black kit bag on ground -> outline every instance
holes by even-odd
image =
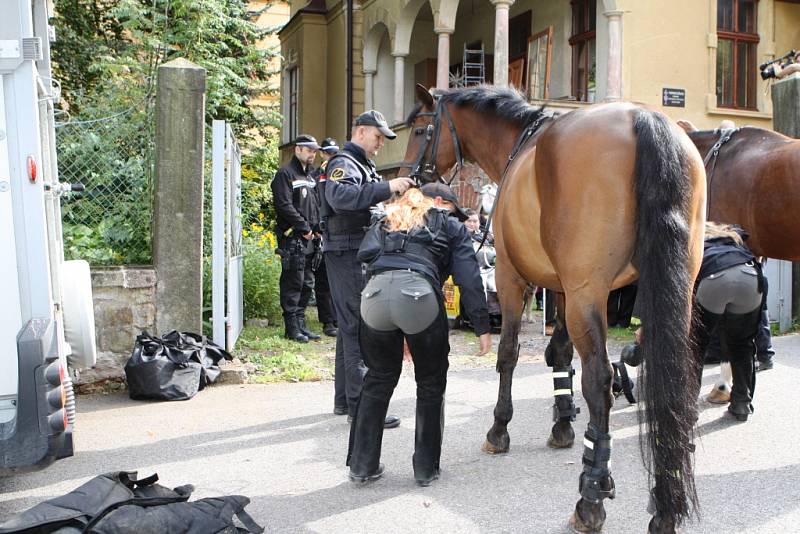
[[[132,354],[125,366],[125,371],[130,397],[137,400],[153,399],[158,400],[188,400],[210,383],[214,382],[220,373],[219,361],[223,359],[232,360],[231,355],[220,347],[209,341],[203,336],[191,333],[172,331],[160,338],[152,336],[145,331],[137,337]]]
[[[81,533],[102,534],[221,534],[263,533],[263,529],[243,509],[251,502],[245,496],[225,496],[188,502],[194,486],[186,485],[171,489],[157,484],[158,474],[142,479],[137,479],[137,473],[121,471],[97,476],[69,493],[40,503],[0,524],[0,534],[77,534]],[[234,515],[240,520],[241,527],[234,524]]]

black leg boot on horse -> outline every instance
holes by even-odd
[[[612,440],[609,432],[609,415],[613,400],[612,390],[613,370],[606,351],[605,317],[599,315],[605,310],[591,303],[600,303],[607,293],[604,289],[597,289],[587,286],[584,290],[568,296],[566,317],[571,332],[586,332],[573,340],[581,357],[582,367],[581,386],[590,416],[590,421],[584,436],[583,470],[579,480],[579,492],[581,496],[569,521],[570,528],[575,532],[592,533],[601,531],[606,518],[603,499],[615,497],[615,485],[609,468]]]
[[[580,410],[574,403],[573,379],[575,372],[571,363],[573,358],[574,348],[569,336],[564,318],[565,314],[565,305],[563,293],[558,293],[556,300],[556,326],[545,352],[545,360],[547,365],[552,368],[554,391],[553,419],[554,423],[546,445],[552,448],[568,448],[573,446],[575,435],[572,424]]]

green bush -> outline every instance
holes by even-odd
[[[279,297],[279,281],[281,270],[281,258],[274,251],[276,245],[274,235],[257,224],[251,224],[249,230],[245,229],[243,240],[244,264],[243,284],[244,298],[244,318],[267,318],[271,323],[276,324],[281,321],[282,313]]]

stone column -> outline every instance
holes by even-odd
[[[395,123],[402,123],[405,119],[404,108],[405,62],[406,54],[393,54],[395,61],[395,79],[394,118]]]
[[[616,101],[622,99],[622,21],[623,11],[618,10],[603,12],[608,19],[608,39],[607,66],[606,101]]]
[[[437,89],[448,89],[449,85],[449,70],[450,48],[450,36],[454,30],[450,29],[435,29],[438,36],[437,69],[436,82]]]
[[[165,63],[158,68],[157,78],[153,256],[157,274],[155,332],[160,335],[174,329],[202,333],[203,190],[205,114],[205,69],[182,58]]]
[[[509,37],[509,9],[515,0],[491,0],[495,7],[495,36],[494,59],[494,85],[507,86],[508,82]]]
[[[364,70],[364,93],[365,111],[375,108],[373,104],[374,100],[373,78],[376,71],[374,70]]]
[[[773,123],[775,131],[794,138],[800,138],[800,75],[794,74],[784,79],[776,81],[771,85],[771,92],[773,112]],[[800,262],[794,262],[792,266],[791,299],[790,315],[796,319],[800,316]],[[785,331],[792,324],[788,318],[781,318],[781,331]],[[770,293],[772,293],[773,284],[771,279]]]

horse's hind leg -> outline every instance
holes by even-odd
[[[601,530],[606,517],[603,500],[614,497],[615,489],[609,466],[612,440],[609,432],[609,415],[613,400],[611,388],[613,372],[606,350],[606,339],[605,304],[608,292],[608,287],[585,287],[576,292],[567,294],[566,318],[569,331],[581,357],[582,367],[582,392],[590,414],[590,421],[584,437],[583,472],[580,477],[579,489],[581,497],[570,520],[571,527],[578,532],[595,532]]]
[[[500,376],[498,398],[494,413],[494,424],[488,432],[483,447],[484,451],[494,454],[508,452],[510,440],[507,430],[507,426],[513,415],[513,408],[511,394],[512,379],[514,370],[517,363],[519,350],[518,339],[523,308],[523,300],[526,284],[507,263],[502,261],[502,257],[498,255],[498,264],[496,273],[498,293],[501,302],[502,322],[501,334],[498,352],[496,368]]]
[[[554,398],[553,415],[554,424],[547,442],[548,446],[552,448],[564,448],[571,447],[574,443],[575,434],[571,424],[579,410],[575,406],[574,401],[573,382],[574,370],[572,366],[573,354],[573,345],[569,337],[565,319],[565,300],[564,293],[557,293],[556,302],[556,324],[545,353],[546,364],[553,369]]]

